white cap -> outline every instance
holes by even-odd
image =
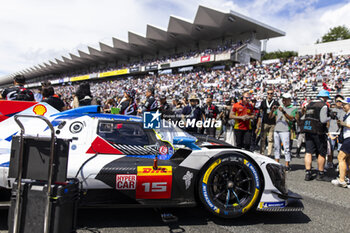
[[[292,97],[289,93],[284,93],[282,96],[282,98],[289,99],[293,98]]]

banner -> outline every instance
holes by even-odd
[[[175,61],[176,62],[171,62],[170,65],[172,67],[178,67],[192,65],[197,64],[199,63],[198,58],[190,58],[190,59]]]
[[[170,68],[170,63],[163,63],[165,64],[161,64],[160,67],[162,69],[166,68]]]
[[[149,66],[145,66],[145,71],[152,70],[157,70],[158,69],[158,65],[147,65]]]
[[[215,55],[215,61],[217,61],[230,60],[231,58],[231,53],[229,52],[225,52],[227,53],[223,53]]]
[[[159,74],[171,74],[172,73],[172,69],[166,69],[165,70],[161,70],[160,69]]]
[[[129,70],[127,69],[119,69],[121,70],[116,70],[107,72],[99,73],[98,77],[102,78],[103,77],[117,76],[118,75],[128,74]]]
[[[129,68],[130,73],[139,72],[140,72],[140,67],[131,67],[133,68]]]
[[[193,70],[193,66],[189,66],[187,67],[183,67],[178,69],[179,72],[184,72]]]
[[[90,76],[88,75],[83,75],[85,76],[81,76],[71,77],[70,80],[71,82],[78,81],[86,80],[90,78]]]
[[[200,63],[207,62],[211,61],[210,57],[211,59],[210,55],[205,55],[207,56],[203,56],[200,58],[200,62],[202,62]]]

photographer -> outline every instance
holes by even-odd
[[[327,131],[328,133],[327,123],[330,119],[329,114],[329,109],[326,102],[330,97],[329,92],[325,90],[321,90],[316,98],[320,98],[312,101],[306,106],[305,119],[304,117],[301,131],[305,133],[305,142],[306,146],[305,157],[305,166],[306,172],[305,177],[305,181],[310,181],[312,177],[311,171],[312,159],[312,154],[315,153],[317,157],[318,171],[317,175],[316,180],[321,181],[327,181],[324,172],[325,159],[327,154]]]
[[[331,181],[332,184],[337,186],[347,188],[345,187],[350,187],[350,185],[346,183],[345,178],[346,173],[347,173],[349,179],[350,175],[350,171],[349,169],[350,161],[350,99],[349,97],[345,99],[347,100],[341,100],[342,104],[343,104],[343,108],[346,113],[342,120],[338,120],[337,122],[340,127],[341,127],[341,131],[339,136],[339,140],[342,141],[342,145],[339,152],[338,156],[339,166],[339,178],[336,179]]]
[[[345,112],[342,107],[343,105],[342,100],[344,100],[344,97],[338,94],[335,98],[335,108],[331,108],[331,112],[330,114],[332,119],[330,121],[329,129],[328,138],[330,145],[330,153],[328,157],[328,161],[325,167],[326,169],[331,168],[333,168],[333,163],[332,163],[334,151],[337,147],[339,149],[341,145],[338,141],[338,137],[340,128],[339,127],[337,123],[337,120],[343,119]]]

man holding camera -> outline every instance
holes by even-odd
[[[328,139],[330,143],[330,153],[328,157],[328,161],[325,167],[326,169],[331,168],[333,168],[333,163],[332,163],[334,151],[336,148],[340,148],[341,144],[338,141],[339,129],[340,129],[337,123],[337,120],[340,120],[344,118],[345,112],[343,109],[343,105],[342,101],[344,100],[344,97],[340,95],[336,95],[335,98],[335,108],[331,108],[331,114],[330,114],[332,119],[330,121],[329,128]]]
[[[328,133],[327,123],[330,119],[328,106],[326,102],[330,97],[329,92],[325,90],[321,90],[318,95],[318,99],[310,102],[303,110],[305,113],[301,130],[305,133],[305,143],[306,147],[305,160],[305,166],[306,172],[305,177],[305,181],[310,181],[312,178],[311,168],[312,162],[312,154],[314,153],[318,156],[317,160],[318,168],[318,172],[316,180],[321,181],[327,181],[327,180],[324,174],[325,159],[327,154],[327,131]]]

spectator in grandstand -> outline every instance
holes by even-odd
[[[54,88],[50,85],[43,86],[42,93],[43,98],[42,102],[46,102],[47,103],[59,111],[63,111],[66,110],[64,102],[61,100],[59,96],[54,93]]]
[[[291,104],[291,96],[288,92],[282,95],[282,100],[283,106],[278,107],[275,105],[272,110],[269,114],[269,119],[275,118],[276,122],[274,129],[274,156],[276,161],[279,162],[280,160],[280,155],[281,141],[283,144],[286,170],[291,171],[290,163],[291,159],[291,144],[290,135],[291,127],[294,122],[297,110],[298,109]]]
[[[155,111],[158,109],[158,103],[156,99],[154,98],[155,90],[153,87],[149,87],[146,92],[146,99],[144,103],[141,107],[141,109],[139,109],[139,113]]]
[[[90,105],[95,105],[96,103],[93,99],[93,97],[90,90],[90,84],[86,82],[85,82],[81,84],[80,84],[77,91],[76,91],[75,95],[73,102],[73,108]]]
[[[350,184],[348,184],[345,180],[346,172],[348,177],[349,182],[350,174],[350,120],[350,97],[349,97],[345,99],[347,100],[342,99],[341,102],[343,103],[343,107],[346,114],[343,118],[342,120],[338,120],[338,123],[341,127],[341,133],[339,137],[342,143],[338,156],[339,166],[339,178],[335,178],[337,179],[331,181],[332,184],[337,186],[350,188]]]
[[[192,133],[197,133],[200,131],[199,130],[196,123],[198,122],[196,121],[202,121],[204,118],[204,116],[200,107],[199,106],[199,101],[200,101],[197,95],[196,94],[192,94],[189,99],[190,105],[185,106],[182,111],[182,117],[185,122],[195,122],[194,124],[188,124],[185,130]]]
[[[267,92],[267,98],[261,102],[260,107],[260,114],[258,120],[257,128],[256,130],[256,134],[258,134],[258,130],[261,129],[261,134],[260,132],[261,137],[260,144],[260,153],[264,155],[265,155],[266,145],[266,137],[268,141],[268,145],[267,156],[272,156],[273,142],[274,134],[274,130],[276,123],[276,117],[270,118],[269,119],[269,115],[272,110],[273,107],[278,107],[279,105],[278,101],[277,101],[273,99],[274,93],[273,89],[269,88]]]
[[[22,75],[16,75],[13,80],[15,81],[13,82],[14,86],[9,88],[3,89],[5,90],[1,93],[1,97],[2,99],[11,100],[15,100],[30,101],[34,101],[34,94],[29,90],[24,87],[25,83],[25,77]]]
[[[335,96],[335,107],[331,109],[331,118],[329,125],[328,139],[330,144],[330,153],[328,154],[327,161],[328,161],[326,165],[325,164],[325,169],[333,168],[333,160],[334,150],[339,149],[341,145],[342,144],[338,142],[338,137],[340,128],[339,127],[337,123],[338,118],[340,120],[344,118],[345,112],[343,109],[343,105],[342,100],[344,100],[344,97],[340,95],[336,95],[338,96]]]
[[[135,99],[136,91],[132,89],[124,92],[124,98],[120,105],[120,109],[119,114],[124,115],[137,115],[137,105],[135,101]]]
[[[251,98],[250,95],[249,91],[247,91],[243,93],[243,94],[240,101],[239,102],[234,104],[232,110],[230,114],[230,118],[235,120],[234,131],[235,136],[236,140],[236,146],[248,150],[250,149],[251,137],[251,121],[254,117],[254,111],[253,106],[249,103]]]
[[[303,121],[302,130],[305,134],[305,142],[306,146],[305,157],[305,166],[306,172],[305,177],[305,181],[310,181],[312,178],[311,170],[312,158],[312,153],[318,155],[317,160],[318,168],[318,172],[316,180],[321,181],[328,181],[324,173],[325,159],[327,152],[327,123],[330,119],[329,114],[329,109],[326,102],[330,97],[329,92],[323,89],[319,93],[317,97],[320,98],[310,102],[306,107],[305,117]]]
[[[219,111],[216,105],[213,104],[213,94],[209,94],[207,95],[206,104],[203,106],[202,111],[205,117],[205,120],[212,122],[216,122],[215,121],[219,113]],[[205,134],[215,137],[216,133],[216,127],[210,123],[210,126],[205,129]]]

